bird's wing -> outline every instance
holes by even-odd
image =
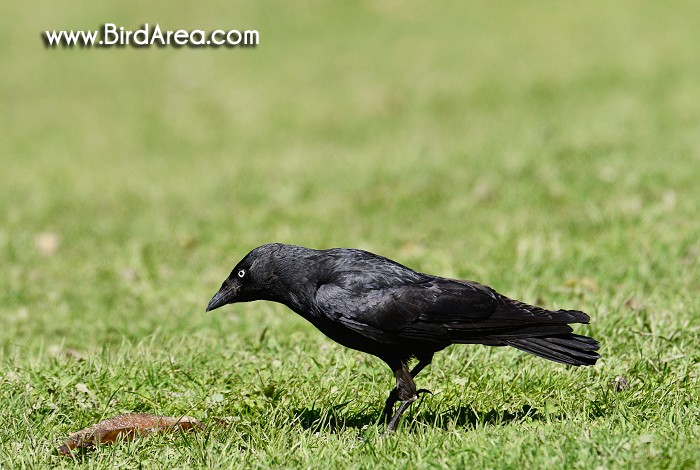
[[[498,294],[481,284],[425,276],[418,281],[414,279],[404,280],[398,278],[376,279],[366,283],[367,273],[357,273],[357,276],[343,277],[335,282],[321,285],[316,294],[316,301],[325,316],[355,331],[380,342],[393,343],[409,340],[423,340],[439,342],[448,340],[450,323],[478,323],[490,317],[497,308],[499,301]]]

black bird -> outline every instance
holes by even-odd
[[[261,300],[274,301],[285,305],[309,321],[328,337],[347,347],[375,355],[387,363],[395,375],[396,385],[388,397],[384,411],[388,432],[395,429],[402,414],[423,390],[416,390],[413,378],[430,363],[434,354],[452,344],[482,344],[494,346],[510,346],[553,361],[575,366],[596,364],[599,342],[589,337],[573,334],[569,323],[589,323],[588,314],[574,310],[548,310],[507,298],[489,287],[472,281],[449,279],[416,272],[392,260],[362,250],[337,248],[325,250],[316,250],[298,246],[273,243],[255,248],[239,262],[208,304],[207,312],[231,303]],[[418,363],[409,372],[408,361],[415,357]],[[402,402],[394,413],[396,401]]]

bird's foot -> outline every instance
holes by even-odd
[[[413,402],[417,400],[417,395],[408,400],[402,401],[398,408],[396,412],[388,423],[385,430],[385,435],[395,431],[398,425],[400,419],[402,415],[406,410]]]
[[[384,418],[388,423],[385,430],[385,435],[396,430],[400,417],[412,403],[416,401],[423,394],[428,394],[433,395],[433,392],[427,389],[422,389],[416,390],[415,394],[411,399],[402,401],[398,398],[398,393],[396,389],[394,389],[387,400],[384,412]],[[393,414],[394,406],[397,401],[401,401],[401,403],[396,413]]]

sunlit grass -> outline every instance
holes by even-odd
[[[205,8],[168,1],[111,8],[97,3],[74,12],[55,5],[32,11],[17,1],[0,18],[0,57],[3,61],[0,155],[0,405],[0,467],[191,467],[696,468],[700,459],[700,300],[698,201],[700,197],[700,51],[691,1],[673,10],[662,4],[594,4],[482,3],[461,7],[385,2],[349,5],[211,2]],[[590,313],[593,322],[576,330],[602,340],[602,360],[593,368],[571,369],[508,349],[457,346],[439,354],[417,383],[435,392],[409,411],[396,435],[385,436],[378,417],[393,379],[380,360],[338,347],[284,307],[262,303],[235,305],[205,315],[204,306],[238,259],[254,247],[272,240],[316,247],[346,246],[368,249],[429,273],[479,280],[510,296],[557,308],[578,308]],[[262,44],[254,50],[44,50],[38,33],[47,28],[93,28],[108,20],[136,27],[149,19],[177,28],[258,27]],[[195,416],[209,426],[203,433],[152,437],[86,452],[78,465],[55,454],[69,433],[125,411]],[[630,386],[617,390],[614,379],[623,376]]]

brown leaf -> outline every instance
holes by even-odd
[[[131,413],[117,416],[103,421],[70,435],[68,442],[59,448],[60,455],[73,456],[73,450],[87,448],[93,448],[100,444],[110,444],[118,440],[129,440],[155,433],[173,432],[179,430],[188,430],[203,429],[203,424],[194,418],[188,416],[178,417],[173,417],[142,413]]]
[[[624,305],[629,308],[633,310],[637,310],[641,309],[644,305],[644,303],[638,298],[633,296],[624,301]]]
[[[199,241],[197,237],[189,235],[188,236],[184,236],[179,238],[178,240],[178,244],[181,248],[185,250],[189,250],[193,248],[197,245]]]

